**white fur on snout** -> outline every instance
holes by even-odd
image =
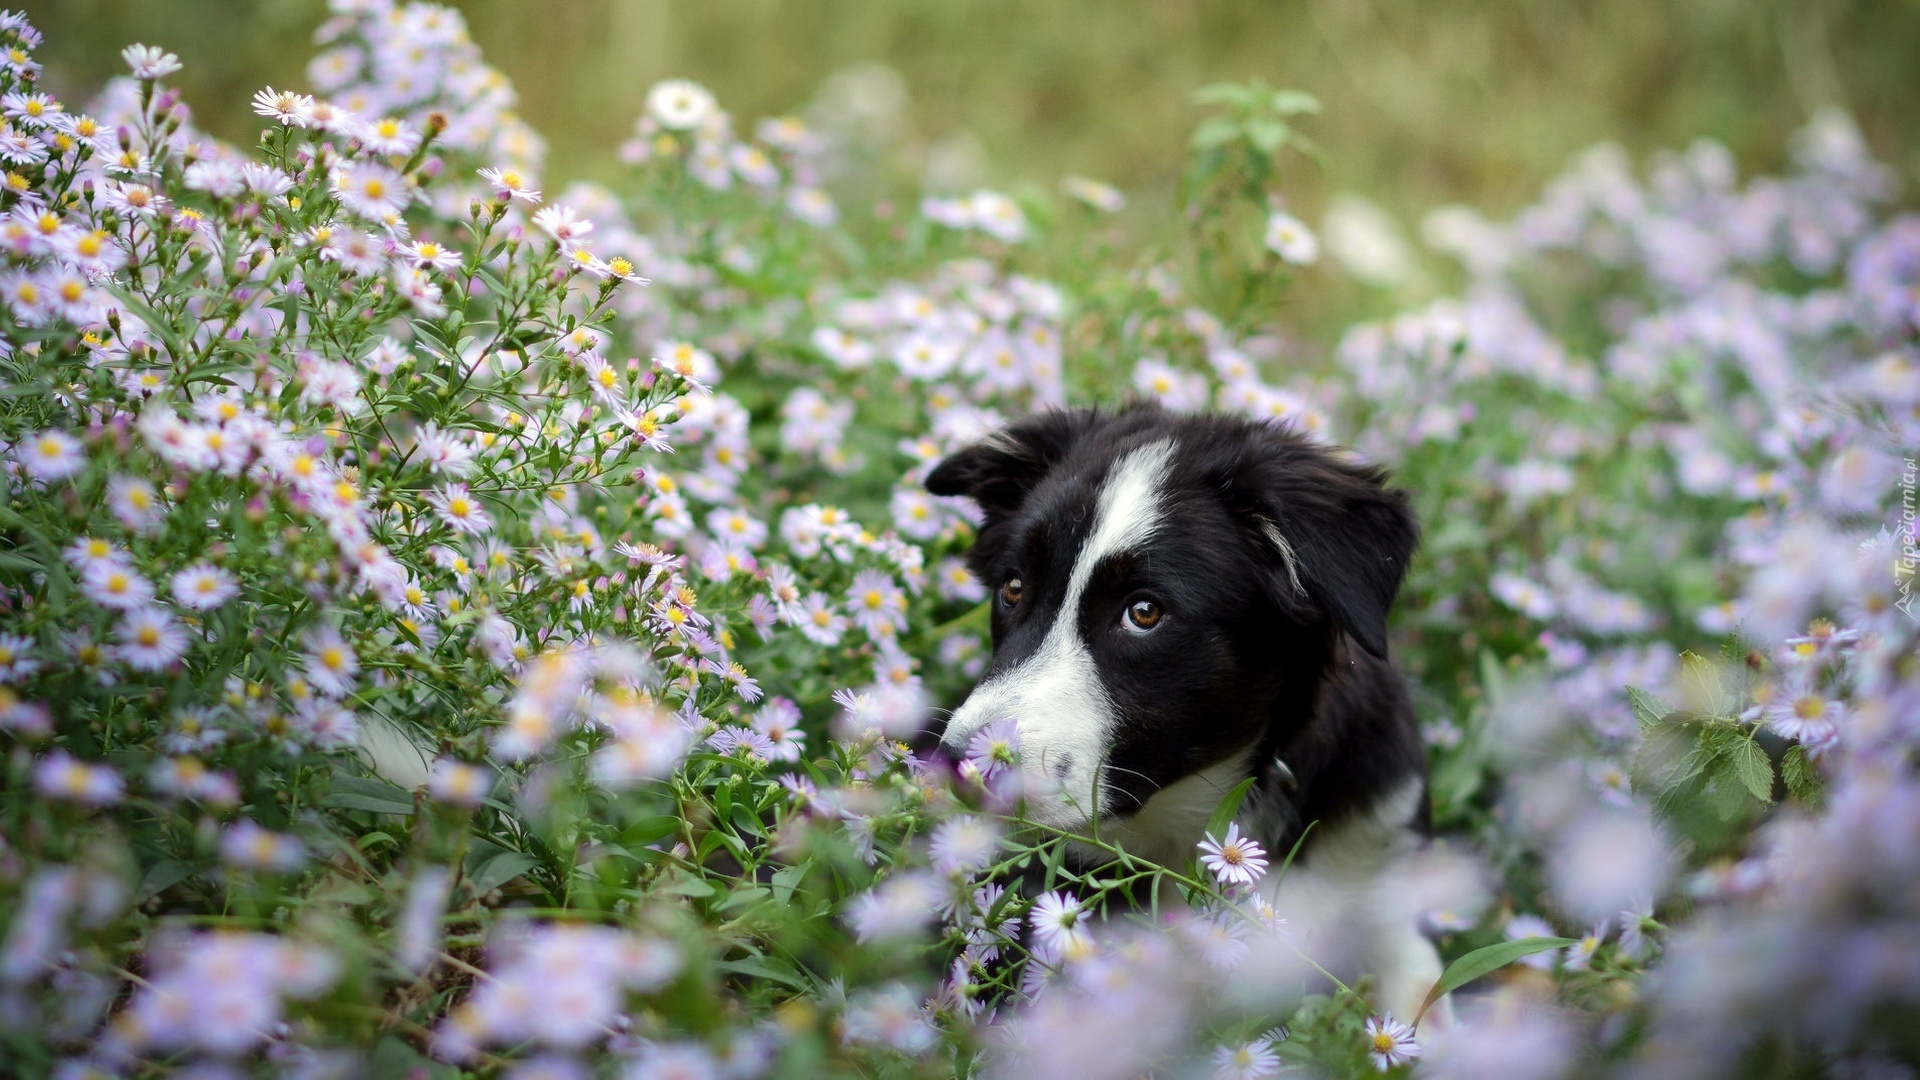
[[[1100,490],[1094,526],[1074,560],[1064,596],[1040,648],[1022,662],[977,687],[952,718],[943,741],[951,752],[962,753],[974,733],[992,722],[1011,717],[1017,722],[1023,772],[1028,781],[1029,813],[1036,821],[1063,829],[1085,825],[1096,813],[1105,814],[1108,801],[1100,773],[1111,747],[1115,722],[1114,707],[1078,626],[1081,603],[1095,567],[1107,557],[1136,548],[1149,540],[1162,521],[1161,492],[1172,458],[1173,444],[1162,440],[1128,453],[1113,469]]]
[[[1118,844],[1130,853],[1164,866],[1179,868],[1197,854],[1197,845],[1206,837],[1206,825],[1216,809],[1232,789],[1251,774],[1250,763],[1254,749],[1251,745],[1223,760],[1181,778],[1153,792],[1135,814],[1101,826],[1101,839]],[[1248,816],[1243,810],[1242,823],[1246,825]]]

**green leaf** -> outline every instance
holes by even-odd
[[[673,815],[653,815],[634,820],[622,833],[623,840],[630,844],[642,846],[654,843],[674,834],[681,827],[681,819]]]
[[[1707,763],[1711,768],[1723,759],[1732,760],[1742,752],[1742,747],[1752,743],[1745,730],[1735,723],[1715,720],[1702,723],[1698,729],[1698,740],[1702,754],[1706,755]]]
[[[414,800],[406,791],[394,785],[376,779],[345,776],[334,776],[332,790],[322,804],[334,808],[409,816],[415,812]]]
[[[191,864],[177,859],[169,859],[156,863],[147,869],[140,882],[137,892],[136,902],[144,902],[193,875],[194,869]]]
[[[1307,92],[1291,89],[1274,92],[1271,105],[1274,111],[1284,116],[1303,114],[1320,114],[1323,106],[1317,97]]]
[[[1290,132],[1289,126],[1282,121],[1272,118],[1260,117],[1248,121],[1245,125],[1245,132],[1248,139],[1257,149],[1266,154],[1273,154],[1287,143]]]
[[[531,854],[514,851],[489,843],[477,842],[467,859],[466,879],[476,895],[483,895],[508,883],[538,866],[538,860]]]
[[[1672,706],[1656,695],[1635,687],[1627,687],[1627,693],[1636,716],[1644,733],[1649,727],[1658,723],[1675,711]]]
[[[1207,835],[1217,837],[1224,835],[1224,830],[1238,813],[1245,797],[1257,781],[1258,777],[1248,777],[1235,786],[1219,803],[1209,819],[1207,827]]]
[[[723,972],[773,981],[800,992],[810,991],[813,985],[790,969],[782,969],[769,962],[742,959],[715,962],[714,967]]]
[[[1191,147],[1196,150],[1208,150],[1217,148],[1235,140],[1241,136],[1241,127],[1234,121],[1224,117],[1210,117],[1199,124],[1194,131],[1190,141]]]
[[[1252,98],[1248,88],[1236,83],[1216,83],[1198,89],[1192,94],[1194,102],[1204,105],[1235,105],[1243,108],[1251,103]]]
[[[1774,769],[1768,756],[1753,739],[1749,738],[1732,755],[1740,777],[1749,793],[1764,804],[1771,804],[1773,800]]]
[[[1637,788],[1657,792],[1683,785],[1697,773],[1705,762],[1696,751],[1694,730],[1690,727],[1671,723],[1660,723],[1647,728],[1635,753],[1629,770]]]
[[[1706,786],[1703,799],[1706,809],[1722,821],[1731,822],[1738,820],[1751,808],[1744,782],[1734,755],[1729,753],[1712,757],[1704,771]]]
[[[460,1073],[455,1066],[428,1059],[397,1036],[388,1035],[377,1042],[367,1063],[370,1075],[419,1077],[423,1080],[454,1080]]]
[[[655,890],[655,894],[659,896],[699,899],[710,897],[716,893],[715,887],[705,880],[697,877],[683,877],[666,884]]]
[[[1691,651],[1681,653],[1682,669],[1681,688],[1689,707],[1694,711],[1720,716],[1730,710],[1732,703],[1724,688],[1719,667],[1714,661]]]
[[[1821,800],[1824,788],[1818,771],[1807,757],[1802,746],[1797,744],[1789,747],[1781,762],[1781,772],[1790,795],[1797,801],[1816,807]]]
[[[802,863],[797,865],[785,867],[772,873],[769,880],[775,901],[783,906],[791,904],[794,892],[804,878],[811,864]]]
[[[31,574],[41,571],[42,565],[40,561],[29,556],[13,552],[0,552],[0,569],[12,569],[25,571]]]
[[[1576,944],[1575,939],[1535,937],[1497,943],[1464,954],[1448,966],[1427,996],[1411,1022],[1416,1027],[1427,1010],[1444,995],[1470,982],[1527,956]]]
[[[768,900],[768,891],[757,885],[736,884],[728,890],[725,897],[718,906],[717,910],[723,913],[734,913]]]

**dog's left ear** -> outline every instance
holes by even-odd
[[[1293,603],[1302,597],[1321,608],[1330,620],[1375,657],[1387,657],[1387,617],[1418,542],[1418,526],[1406,492],[1388,487],[1385,469],[1343,461],[1292,432],[1278,432],[1278,439],[1244,467],[1234,486],[1247,506],[1260,540],[1274,556],[1273,587],[1293,593]]]
[[[979,505],[989,524],[1015,511],[1038,481],[1082,438],[1104,420],[1102,414],[1092,409],[1055,409],[1032,415],[940,461],[925,479],[926,489],[934,495],[970,497]]]

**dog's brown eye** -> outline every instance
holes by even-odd
[[[1151,600],[1141,599],[1130,604],[1125,613],[1125,620],[1128,627],[1133,630],[1143,632],[1152,630],[1162,618],[1163,613],[1161,607]]]
[[[1023,594],[1023,582],[1017,577],[1010,577],[1004,583],[1001,589],[1001,599],[1006,606],[1012,607],[1018,604]]]

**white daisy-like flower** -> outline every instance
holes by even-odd
[[[254,111],[258,115],[272,119],[284,126],[308,127],[311,122],[315,100],[311,96],[290,91],[276,91],[270,86],[255,94],[252,100]]]
[[[63,549],[63,557],[77,570],[84,574],[96,565],[130,565],[130,557],[126,549],[116,542],[99,537],[81,536]]]
[[[1278,1075],[1282,1063],[1269,1038],[1261,1037],[1248,1043],[1218,1047],[1212,1058],[1215,1077],[1221,1080],[1261,1080]]]
[[[535,212],[532,223],[562,243],[577,241],[592,233],[594,227],[593,222],[579,217],[574,209],[564,206],[549,206]]]
[[[130,68],[134,77],[141,80],[159,79],[182,70],[182,66],[177,56],[158,47],[135,43],[123,49],[120,55]]]
[[[107,491],[107,505],[114,517],[130,530],[143,533],[156,529],[165,519],[165,508],[154,485],[147,479],[121,475],[110,479]]]
[[[962,815],[942,823],[932,834],[929,853],[934,869],[944,873],[966,873],[982,869],[991,864],[998,850],[1000,830],[988,819],[972,815]]]
[[[468,808],[478,807],[492,789],[493,773],[484,767],[442,756],[434,761],[427,784],[428,794],[437,801]]]
[[[376,120],[363,121],[358,127],[358,137],[364,147],[377,154],[404,157],[412,154],[421,144],[421,134],[411,125],[397,117],[386,117]]]
[[[664,128],[677,131],[691,130],[701,126],[718,112],[717,102],[712,93],[703,86],[686,79],[669,79],[656,84],[649,91],[646,100],[646,113]]]
[[[232,573],[204,561],[177,572],[171,579],[171,592],[176,602],[190,610],[209,610],[219,607],[237,595],[238,587]]]
[[[767,740],[766,756],[769,760],[798,761],[803,751],[805,733],[798,728],[800,714],[793,704],[783,699],[777,699],[758,711],[753,721],[753,730]]]
[[[1216,840],[1210,833],[1198,846],[1203,853],[1201,861],[1223,885],[1254,885],[1267,871],[1268,863],[1265,851],[1255,840],[1241,836],[1236,822],[1229,823],[1224,840]]]
[[[1125,196],[1113,185],[1079,176],[1068,176],[1060,179],[1059,186],[1063,193],[1088,206],[1107,213],[1116,213],[1126,206]]]
[[[91,601],[103,607],[118,610],[131,610],[143,607],[152,600],[154,593],[153,585],[124,562],[104,560],[88,565],[82,574],[81,589]]]
[[[1274,211],[1270,217],[1265,235],[1265,246],[1289,264],[1303,266],[1316,262],[1319,254],[1319,241],[1308,227],[1298,219],[1282,211]]]
[[[1370,1017],[1366,1025],[1365,1034],[1368,1056],[1375,1068],[1382,1072],[1417,1059],[1422,1053],[1411,1026],[1394,1020],[1390,1015]]]
[[[170,666],[184,654],[190,643],[187,633],[170,613],[158,607],[144,606],[128,612],[117,631],[114,655],[136,671],[160,671]]]
[[[118,801],[124,793],[124,779],[111,766],[87,764],[63,750],[56,750],[37,762],[34,773],[36,791],[46,797],[93,806],[107,805]]]
[[[531,180],[520,172],[510,169],[480,168],[478,172],[482,179],[494,187],[497,197],[502,200],[518,199],[536,204],[541,198],[541,192],[531,187]]]
[[[483,534],[491,529],[492,522],[481,502],[471,494],[466,484],[452,484],[429,495],[427,499],[444,522],[457,531],[472,534]]]
[[[355,677],[361,668],[358,657],[336,627],[322,626],[308,634],[307,649],[303,657],[303,668],[310,683],[323,694],[340,698],[352,690]]]
[[[1057,959],[1090,944],[1090,936],[1086,927],[1088,918],[1079,899],[1063,891],[1045,893],[1035,901],[1029,916],[1034,935],[1046,956]]]
[[[31,655],[33,639],[14,634],[0,634],[0,684],[17,681],[28,677],[40,667],[40,662]]]
[[[60,429],[47,429],[28,436],[17,445],[15,453],[21,465],[32,478],[44,482],[53,482],[68,479],[84,467],[86,459],[82,444],[76,439]]]
[[[411,201],[412,193],[405,178],[392,169],[374,162],[361,161],[341,170],[333,176],[332,188],[342,205],[352,213],[372,221],[382,221],[401,213]]]
[[[296,837],[271,831],[249,819],[242,818],[222,833],[219,845],[222,861],[230,866],[246,869],[287,872],[297,869],[307,860],[307,846]]]

